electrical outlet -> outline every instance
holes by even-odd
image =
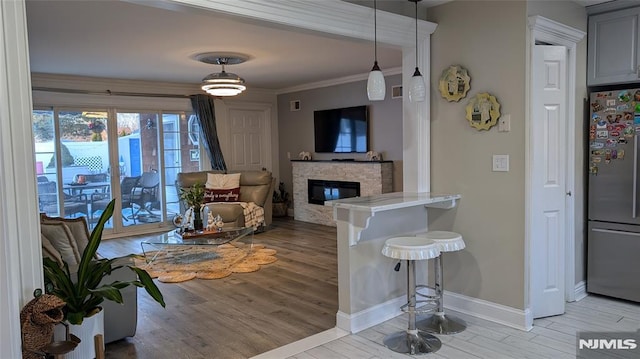
[[[501,132],[509,132],[510,130],[510,114],[506,114],[501,116],[498,120],[498,131]]]

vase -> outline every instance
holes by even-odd
[[[94,340],[95,336],[99,334],[104,337],[104,310],[101,309],[99,312],[89,317],[85,317],[80,325],[69,324],[69,332],[78,337],[81,341],[74,350],[64,355],[63,358],[68,359],[79,359],[96,358],[96,354]],[[54,336],[55,340],[65,340],[65,327],[59,324],[55,329]],[[104,342],[102,350],[104,351]]]
[[[195,231],[202,231],[203,229],[203,225],[202,214],[201,210],[197,210],[194,208],[193,214],[194,212],[193,226]]]

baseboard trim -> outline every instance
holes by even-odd
[[[483,300],[445,291],[444,296],[445,309],[449,309],[483,319],[491,321],[524,331],[530,331],[533,325],[533,317],[530,309],[522,310]],[[356,333],[395,317],[402,313],[400,307],[406,303],[406,296],[401,296],[383,303],[350,315],[339,311],[336,316],[336,327],[351,333]]]
[[[363,330],[376,325],[393,318],[401,314],[400,307],[406,303],[407,299],[405,294],[405,296],[398,297],[353,314],[348,314],[341,311],[338,311],[336,315],[336,327],[351,333],[357,333]]]
[[[510,307],[480,299],[470,297],[455,293],[444,291],[444,301],[445,309],[449,309],[483,319],[491,321],[524,331],[528,331],[532,329],[533,323],[533,316],[529,309],[523,310]]]
[[[575,286],[575,293],[574,295],[575,301],[578,301],[585,298],[588,295],[586,289],[586,281],[579,281]]]

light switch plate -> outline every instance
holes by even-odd
[[[509,155],[493,155],[492,168],[493,171],[497,171],[508,172],[509,170]]]

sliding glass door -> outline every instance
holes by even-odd
[[[170,225],[174,216],[179,213],[178,196],[175,181],[178,172],[200,171],[199,129],[192,114],[183,112],[141,111],[119,111],[115,109],[97,110],[54,109],[38,109],[33,111],[33,123],[36,159],[35,164],[38,186],[39,210],[51,216],[76,217],[85,215],[91,228],[112,199],[116,198],[116,212],[106,226],[107,232],[120,233],[132,233],[164,228]]]

